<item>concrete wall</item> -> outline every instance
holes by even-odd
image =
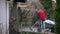
[[[0,34],[7,34],[9,29],[9,23],[8,25],[9,19],[9,10],[7,10],[8,8],[7,4],[8,5],[5,0],[0,0],[0,19],[1,29],[0,27],[1,31]]]

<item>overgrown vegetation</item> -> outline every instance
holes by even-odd
[[[56,6],[55,17],[55,23],[56,21],[55,28],[55,34],[60,34],[60,0],[56,0]]]

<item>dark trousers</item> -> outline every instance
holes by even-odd
[[[45,21],[44,23],[45,19],[42,20],[39,20],[38,26],[38,30],[41,29],[39,30],[45,29]]]

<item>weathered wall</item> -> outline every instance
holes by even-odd
[[[8,20],[9,22],[8,18],[8,14],[9,15],[7,11],[8,11],[7,8],[8,10],[7,4],[5,0],[0,0],[0,22],[2,27],[0,28],[1,30],[0,29],[1,33],[0,34],[7,34],[8,29],[7,24],[8,26]]]

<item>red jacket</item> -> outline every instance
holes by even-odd
[[[37,14],[40,20],[41,18],[42,20],[46,18],[46,16],[44,12],[45,11],[41,9],[37,11]]]

